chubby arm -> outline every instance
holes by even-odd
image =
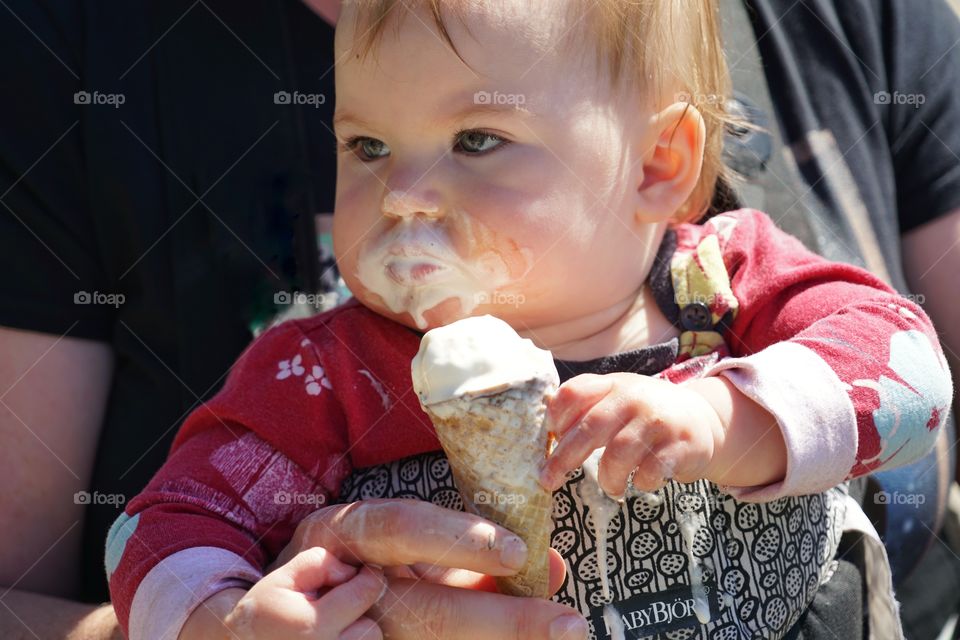
[[[824,261],[781,232],[760,212],[744,211],[718,216],[703,228],[691,226],[678,230],[678,250],[722,252],[724,267],[695,274],[692,282],[718,277],[718,270],[731,273],[731,291],[725,308],[739,308],[724,336],[733,356],[705,369],[704,378],[679,384],[634,374],[579,376],[564,384],[550,403],[547,422],[559,441],[540,478],[547,488],[558,488],[563,473],[581,464],[595,447],[606,446],[599,469],[600,483],[612,496],[623,492],[627,476],[635,467],[634,484],[648,490],[670,477],[684,482],[707,477],[740,498],[758,501],[825,490],[850,477],[912,462],[932,448],[948,410],[953,388],[933,326],[920,308],[859,268]],[[701,253],[696,263],[706,265],[711,261]],[[667,379],[684,379],[683,368]]]
[[[952,384],[935,329],[922,309],[861,268],[829,262],[805,250],[799,243],[774,227],[769,218],[759,212],[741,211],[706,225],[706,229],[728,227],[723,252],[740,310],[725,336],[734,356],[705,371],[707,376],[723,376],[775,417],[787,447],[787,470],[782,482],[765,485],[739,485],[731,491],[742,498],[760,500],[819,491],[852,477],[907,464],[925,455],[934,444],[948,412],[952,396]]]
[[[305,390],[304,379],[315,363],[316,354],[295,323],[285,323],[261,336],[238,360],[219,394],[192,413],[176,437],[170,456],[142,493],[132,500],[111,528],[106,545],[106,568],[112,600],[121,626],[130,638],[175,638],[192,610],[217,592],[233,588],[247,589],[262,577],[265,565],[280,552],[302,518],[331,498],[330,483],[339,482],[347,469],[345,462],[335,469],[335,463],[321,464],[345,449],[337,438],[338,409],[329,388],[312,395]],[[329,430],[317,428],[317,415],[322,415]]]
[[[704,473],[704,477],[721,486],[755,486],[771,484],[785,478],[787,463],[787,451],[783,435],[775,418],[763,407],[744,394],[725,377],[708,377],[691,380],[684,385],[702,396],[716,413],[721,425],[720,434],[715,443],[714,453]]]

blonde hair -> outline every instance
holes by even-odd
[[[726,105],[731,89],[728,69],[722,46],[718,0],[572,0],[571,8],[586,12],[587,33],[596,42],[598,62],[607,62],[610,77],[616,82],[635,82],[660,108],[677,101],[685,101],[697,108],[704,119],[706,132],[703,163],[699,180],[687,201],[675,215],[677,222],[700,219],[711,204],[719,179],[734,181],[734,173],[724,164],[722,156],[724,131],[729,127],[745,124],[727,111]],[[362,57],[373,50],[381,39],[391,13],[398,4],[408,9],[420,4],[427,7],[440,34],[453,51],[459,55],[447,29],[443,13],[448,10],[456,11],[462,0],[353,0],[358,7],[358,33],[363,34],[353,46]]]

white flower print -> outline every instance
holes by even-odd
[[[299,353],[291,360],[284,360],[278,363],[279,372],[276,375],[276,379],[281,380],[285,379],[292,375],[299,376],[303,375],[305,371],[304,367],[302,365],[301,367],[302,357]]]
[[[327,378],[325,377],[323,368],[318,365],[313,365],[311,374],[305,378],[306,388],[306,392],[310,395],[316,396],[320,394],[323,386],[330,390],[332,388]]]

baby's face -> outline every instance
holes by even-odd
[[[581,28],[564,17],[565,2],[504,1],[466,4],[463,22],[451,14],[446,21],[450,36],[469,67],[444,43],[426,9],[388,23],[376,53],[362,60],[349,52],[357,15],[347,2],[338,26],[335,130],[340,143],[334,241],[341,271],[350,289],[364,304],[406,325],[424,330],[467,316],[492,313],[522,331],[561,326],[631,299],[646,275],[665,225],[639,222],[635,213],[649,111],[637,91],[612,88],[596,67],[592,41],[570,38]]]

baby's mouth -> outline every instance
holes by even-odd
[[[414,286],[432,284],[448,279],[455,271],[445,263],[428,256],[390,256],[385,263],[385,269],[388,277],[396,283],[403,286]]]

